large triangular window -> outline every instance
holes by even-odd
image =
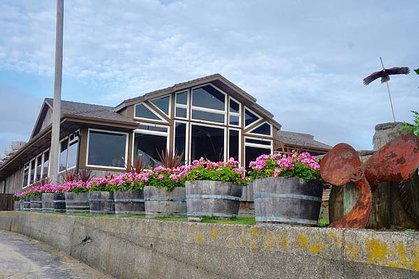
[[[146,119],[162,121],[162,118],[158,116],[158,114],[151,110],[147,105],[143,104],[137,104],[135,107],[135,118],[139,118]]]
[[[164,97],[152,100],[150,102],[157,107],[168,116],[169,116],[170,98],[170,96],[166,96]]]
[[[260,119],[262,118],[255,113],[246,108],[245,111],[245,125],[246,127],[250,125]]]
[[[265,122],[249,132],[252,134],[256,134],[265,135],[271,136],[272,132],[272,127],[269,123]]]

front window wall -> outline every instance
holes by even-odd
[[[106,167],[117,168],[125,168],[126,164],[127,142],[128,137],[127,133],[121,133],[109,131],[89,130],[88,154],[87,158],[87,162],[88,166]]]
[[[225,128],[220,128],[197,125],[192,125],[191,130],[191,160],[198,160],[201,158],[205,158],[214,161],[225,160],[224,151]]]
[[[135,132],[134,137],[134,158],[139,157],[142,161],[145,167],[154,167],[161,164],[161,159],[162,153],[166,152],[167,146],[167,135],[158,133],[152,134],[144,133],[146,132]]]

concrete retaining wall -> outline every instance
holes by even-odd
[[[82,217],[40,213],[22,212],[0,212],[0,229],[17,232],[47,243],[61,250],[93,267],[118,278],[355,278],[417,278],[419,274],[419,233],[389,232],[381,232],[365,230],[345,230],[299,227],[264,227],[241,225],[226,225],[160,221],[130,218]]]

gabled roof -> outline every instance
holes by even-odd
[[[327,151],[331,149],[333,147],[316,140],[314,140],[314,136],[309,134],[294,132],[288,131],[284,131],[280,130],[277,134],[278,134],[278,140],[284,144],[297,147],[301,147],[307,149],[311,149]]]
[[[125,100],[114,108],[114,111],[118,112],[128,106],[148,100],[156,98],[179,91],[188,88],[193,87],[207,83],[211,83],[218,87],[225,92],[243,103],[257,113],[266,118],[268,118],[277,129],[280,129],[281,125],[273,119],[273,114],[268,111],[260,105],[256,103],[257,100],[251,95],[221,75],[222,74],[215,74],[203,77],[189,81],[175,84],[175,85],[162,89],[150,92],[141,96]]]

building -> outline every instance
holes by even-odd
[[[97,176],[110,172],[121,172],[138,155],[146,165],[153,166],[158,164],[161,152],[170,150],[182,155],[186,163],[204,157],[213,160],[226,160],[231,156],[246,165],[261,154],[268,153],[280,147],[280,138],[289,147],[294,148],[298,146],[317,153],[325,153],[330,147],[316,141],[309,135],[287,132],[279,133],[281,125],[273,119],[272,114],[256,103],[256,99],[219,74],[215,74],[152,92],[136,98],[126,100],[114,107],[62,101],[61,132],[61,145],[59,167],[61,173],[73,168],[93,170]],[[6,193],[15,193],[48,176],[49,164],[49,149],[51,137],[51,119],[53,107],[53,100],[47,98],[44,102],[28,142],[0,164],[0,183]],[[301,138],[290,142],[290,135]]]

